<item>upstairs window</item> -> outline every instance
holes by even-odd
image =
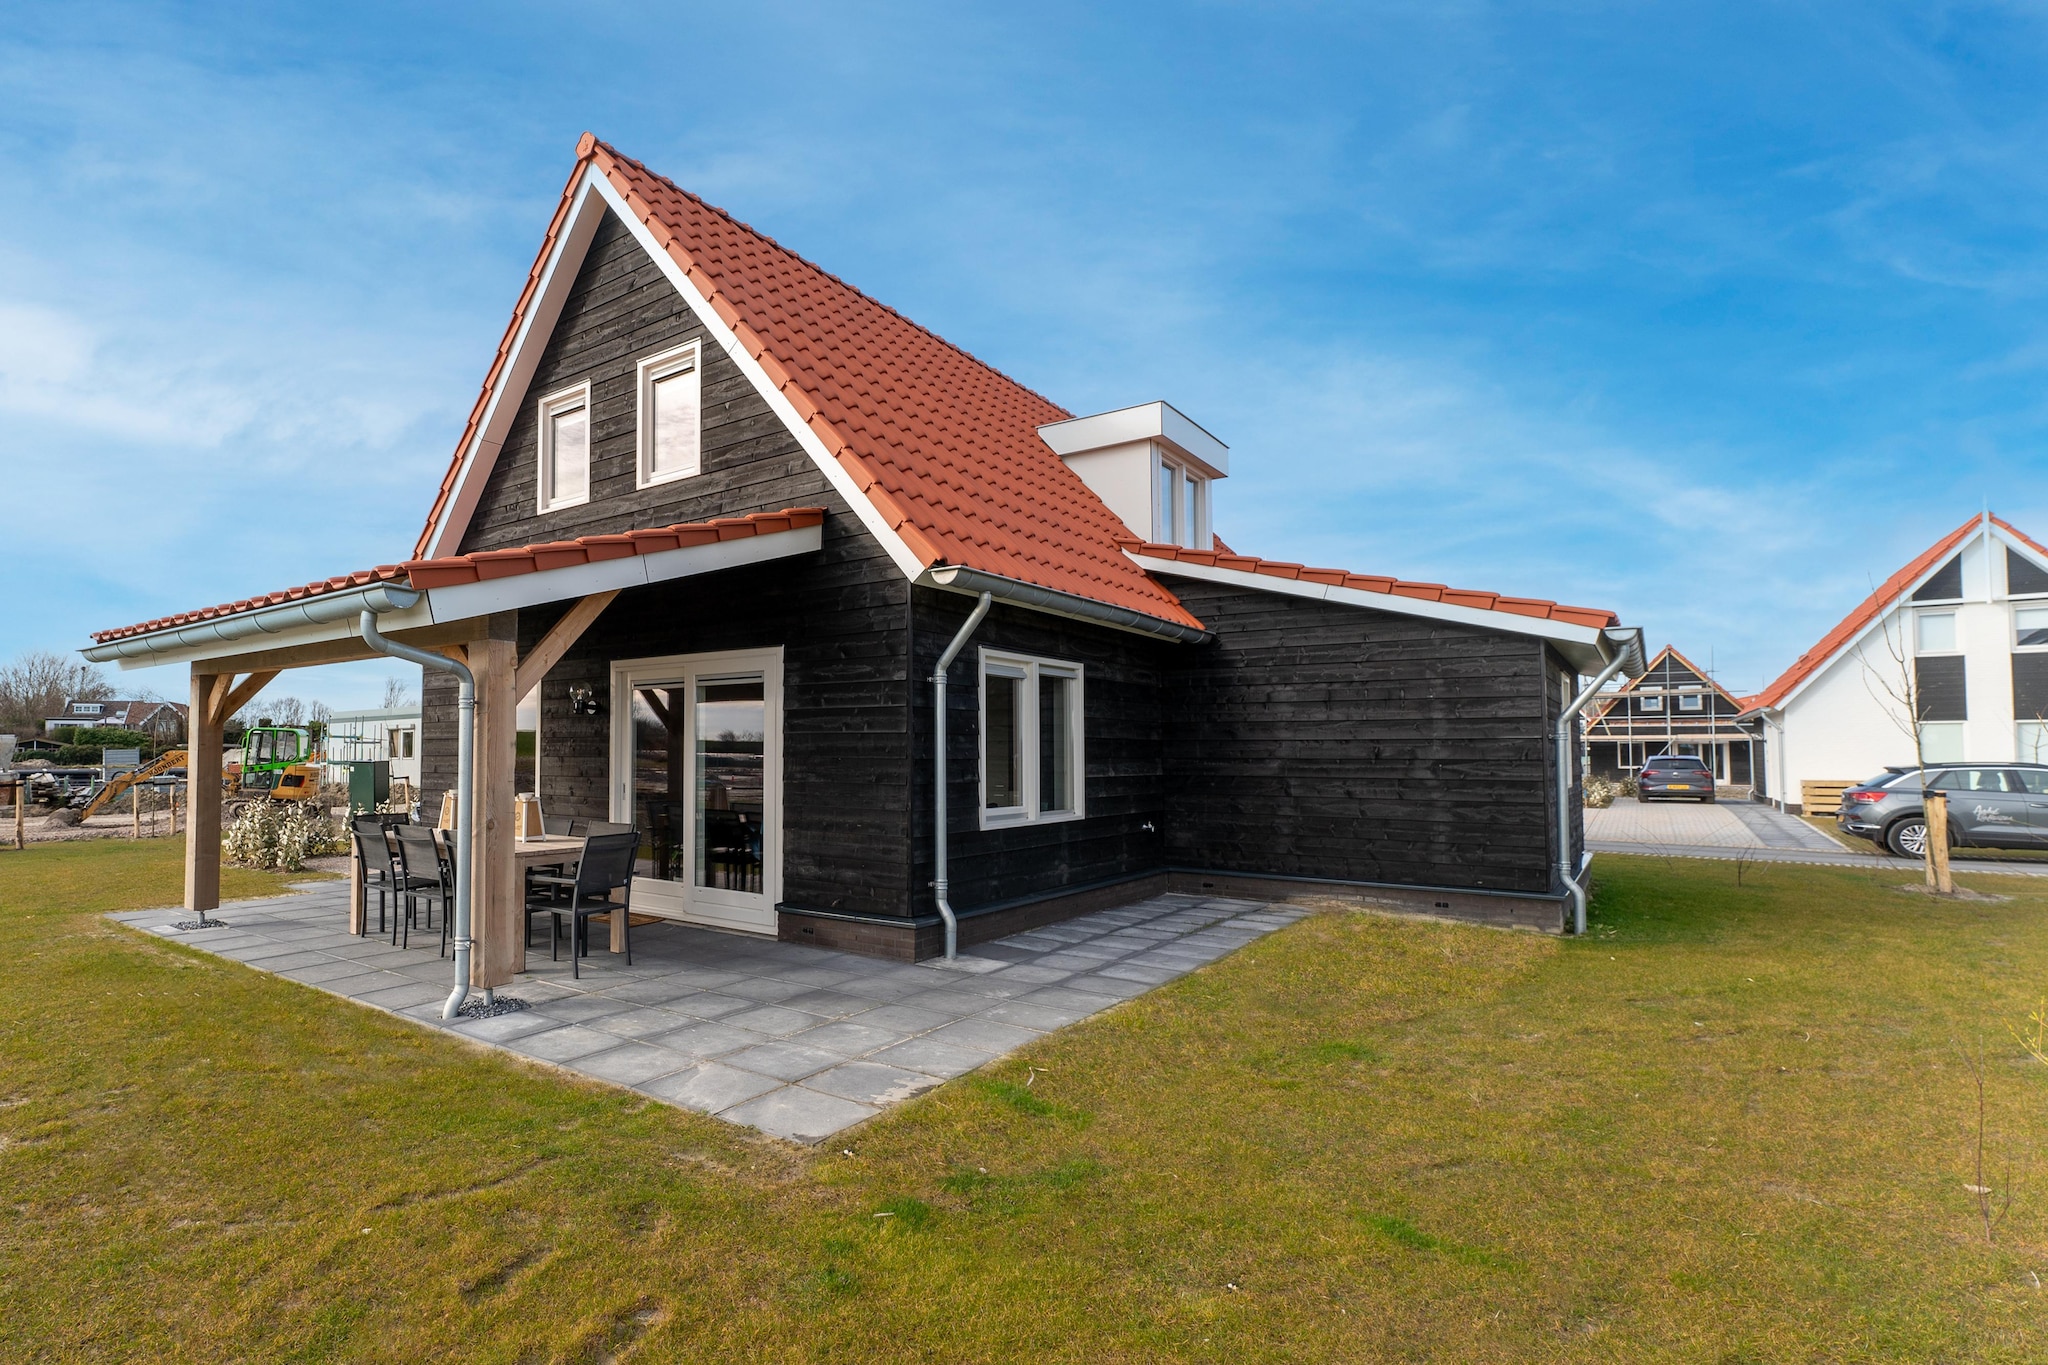
[[[981,827],[1078,818],[1084,814],[1083,671],[1076,663],[981,651]]]
[[[1703,710],[1704,704],[1704,695],[1697,693],[1687,693],[1679,695],[1678,702],[1678,710],[1688,712],[1699,712]]]
[[[1916,654],[1953,653],[1957,651],[1957,618],[1955,612],[1922,612],[1916,617]]]
[[[2023,608],[2014,610],[2015,634],[2015,646],[2021,648],[2030,648],[2048,646],[2048,609],[2038,608]]]
[[[1157,458],[1154,482],[1154,522],[1152,538],[1154,542],[1194,548],[1209,548],[1212,543],[1208,502],[1208,480],[1183,466],[1162,456]]]
[[[590,499],[590,392],[588,383],[542,398],[538,412],[538,510],[543,512],[581,505]]]
[[[1664,709],[1664,697],[1657,695],[1644,695],[1639,698],[1639,711],[1647,714],[1662,713]]]
[[[701,469],[701,348],[697,341],[641,361],[638,367],[638,487],[644,487],[698,474]]]

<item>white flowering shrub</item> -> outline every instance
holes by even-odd
[[[1624,788],[1623,784],[1602,777],[1590,776],[1584,780],[1584,805],[1590,808],[1606,808],[1611,806],[1616,798],[1623,794]]]
[[[304,803],[263,800],[250,804],[222,834],[223,858],[237,865],[266,870],[301,871],[307,858],[347,852],[347,836],[323,814],[307,807]]]

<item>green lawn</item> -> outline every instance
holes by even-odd
[[[2048,1174],[2039,1162],[2048,1076],[2009,1036],[2048,988],[2048,889],[2023,879],[1965,879],[2010,900],[1944,904],[1886,889],[1913,869],[1736,868],[1732,863],[1602,858],[1591,936],[1576,942],[1347,913],[1321,914],[813,1153],[526,1066],[286,983],[106,924],[95,912],[163,902],[179,884],[175,844],[106,841],[0,854],[0,925],[20,967],[0,990],[0,1360],[954,1360],[2015,1361],[2048,1359]],[[2010,1213],[1987,1245],[1971,1193],[1976,1106],[1962,1048],[1986,1053],[1992,1184],[2018,1183]],[[273,879],[239,873],[229,894],[263,894]]]

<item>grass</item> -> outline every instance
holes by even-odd
[[[2038,1163],[2048,1070],[2022,1058],[2009,1033],[2048,990],[2048,890],[2029,879],[1967,879],[2010,900],[1946,904],[1887,890],[1909,870],[1751,866],[1617,857],[1600,860],[1592,934],[1577,942],[1356,914],[1316,915],[1203,971],[931,1094],[818,1151],[804,1151],[483,1052],[248,969],[109,925],[97,913],[174,897],[176,845],[106,841],[0,854],[0,917],[19,965],[0,993],[0,1360],[921,1360],[2028,1361],[2048,1355],[2048,1179]],[[1972,1194],[1976,1102],[1961,1048],[1986,1052],[1991,1181],[2012,1209],[1987,1244]],[[274,878],[230,873],[230,895],[264,894]]]

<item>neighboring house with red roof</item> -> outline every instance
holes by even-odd
[[[1668,753],[1704,758],[1720,785],[1750,787],[1762,748],[1753,728],[1744,728],[1742,702],[1673,646],[1665,645],[1641,676],[1624,680],[1587,710],[1586,738],[1589,772],[1614,779],[1632,776],[1649,758]]]
[[[1916,760],[1912,714],[1917,709],[1921,751],[1926,761],[2048,762],[2048,549],[1988,511],[1953,529],[1892,575],[1770,685],[1742,702],[1746,718],[1759,724],[1766,751],[1764,792],[1777,805],[1798,812],[1805,804],[1803,783],[1855,781]]]
[[[1167,889],[1274,896],[1321,890],[1500,922],[1561,928],[1584,843],[1552,734],[1582,675],[1641,659],[1639,636],[1604,610],[1234,554],[1214,535],[1214,489],[1231,471],[1224,443],[1163,401],[1078,417],[588,135],[410,560],[98,635],[88,657],[134,664],[189,658],[195,673],[232,674],[368,655],[355,622],[368,609],[391,639],[463,641],[472,667],[514,672],[538,709],[538,790],[546,814],[631,822],[643,833],[635,911],[894,957],[928,956],[940,946],[936,764],[944,763],[949,899],[966,943]],[[430,671],[423,696],[422,780],[430,812],[456,772],[454,682]],[[935,664],[955,641],[943,759],[936,753]],[[479,752],[509,741],[486,719]]]
[[[179,741],[184,735],[186,706],[177,702],[103,699],[90,701],[73,700],[66,703],[61,715],[44,719],[45,733],[53,733],[62,728],[117,728],[148,734],[154,743],[161,744]]]

